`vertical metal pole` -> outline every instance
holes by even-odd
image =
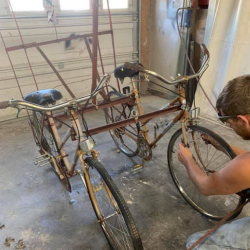
[[[116,62],[116,57],[115,46],[114,39],[113,28],[112,23],[110,10],[109,5],[109,0],[107,0],[107,4],[108,10],[109,20],[111,33],[112,45],[113,51],[114,65],[115,69],[117,67]],[[121,92],[120,85],[118,79],[117,80],[117,84],[119,92]]]
[[[98,36],[98,16],[99,0],[92,0],[93,22],[93,26],[92,35],[93,33],[92,42],[92,85],[91,92],[93,92],[97,85],[96,83],[97,79],[97,54]],[[92,102],[95,103],[96,103],[96,98],[93,98]]]
[[[100,46],[99,42],[99,38],[98,41],[98,49],[100,61],[102,69],[103,76],[105,74],[103,62],[102,57]]]
[[[99,57],[102,69],[103,76],[105,73],[104,66],[103,62],[102,57],[100,46],[99,39],[98,40],[98,47]],[[106,82],[106,92],[108,95],[108,87]]]
[[[85,44],[88,52],[89,54],[90,59],[92,63],[93,66],[93,55],[91,51],[91,49],[88,41],[86,37],[84,37]],[[96,78],[99,82],[100,81],[100,77],[98,71],[96,73]]]
[[[85,44],[87,48],[90,58],[90,59],[92,63],[92,68],[93,66],[93,57],[88,41],[86,37],[84,37]],[[104,100],[107,100],[107,96],[104,90],[102,90],[104,89],[100,90],[99,94],[103,97]],[[100,81],[100,77],[97,69],[96,74],[96,78],[99,82]],[[101,58],[100,60],[102,61]]]

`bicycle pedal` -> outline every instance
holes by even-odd
[[[103,188],[103,186],[101,185],[95,184],[97,185],[93,185],[93,190],[94,192],[98,192],[102,190]]]
[[[143,169],[145,167],[143,165],[139,164],[138,164],[134,166],[133,167],[131,171],[132,172],[134,173]]]
[[[51,160],[50,159],[47,155],[46,158],[43,159],[38,161],[34,161],[34,164],[37,165],[42,162],[47,161]]]
[[[41,167],[42,167],[46,165],[50,164],[50,162],[47,162],[41,165],[38,166]]]
[[[36,159],[43,158],[46,156],[48,157],[48,154],[46,153],[42,155],[39,155],[35,157]]]

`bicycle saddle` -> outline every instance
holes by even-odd
[[[57,100],[59,100],[63,97],[60,91],[55,89],[44,89],[46,90],[41,90],[32,92],[26,95],[24,98],[25,101],[40,105],[50,104],[54,104]]]
[[[118,67],[114,70],[114,75],[115,77],[123,80],[125,77],[129,77],[131,78],[139,74],[139,71],[138,71],[131,69],[126,68],[124,65],[122,65]],[[143,66],[143,65],[139,63],[135,63],[135,65],[138,65]]]

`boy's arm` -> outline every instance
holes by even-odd
[[[200,192],[205,195],[220,195],[233,194],[248,188],[250,187],[250,164],[249,166],[250,158],[250,153],[241,154],[231,161],[222,169],[208,176],[206,174],[196,163],[193,159],[191,151],[187,148],[180,144],[180,149],[178,155],[179,160],[183,163],[187,170],[190,178]]]
[[[229,144],[232,149],[235,153],[237,155],[243,154],[248,152],[234,145],[230,144]]]

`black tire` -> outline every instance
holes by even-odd
[[[31,123],[31,126],[34,138],[37,145],[39,149],[39,153],[42,155],[45,155],[44,158],[48,158],[47,152],[50,156],[50,164],[52,168],[67,191],[71,192],[71,186],[68,177],[64,168],[64,165],[63,160],[57,161],[57,157],[60,153],[60,151],[49,124],[44,124],[43,128],[43,131],[42,129],[42,116],[40,112],[37,112],[33,111],[33,115]],[[59,174],[54,164],[55,161],[56,163],[58,168],[60,172]],[[40,141],[42,131],[43,132],[42,137]],[[64,176],[61,179],[60,176]]]
[[[133,123],[133,124],[121,127],[117,129],[111,130],[110,131],[111,136],[117,146],[121,151],[122,152],[129,157],[133,157],[137,155],[139,152],[137,144],[137,141],[140,129],[140,126]],[[127,119],[132,117],[132,110],[136,110],[137,108],[136,106],[132,106],[127,103],[123,103],[125,104],[119,104],[115,105],[112,107],[105,109],[105,115],[107,124]],[[110,100],[112,100],[124,97],[121,93],[115,91],[111,91],[108,96],[109,96]]]
[[[127,249],[142,250],[143,246],[137,229],[131,214],[124,199],[121,194],[114,182],[106,170],[98,161],[90,157],[85,159],[86,164],[89,166],[88,171],[91,184],[94,194],[96,202],[91,198],[90,191],[90,187],[88,187],[88,193],[98,220],[103,231],[110,245],[111,249],[116,250]],[[111,193],[112,197],[111,199],[107,192],[107,189]],[[102,214],[98,216],[97,208]],[[115,225],[119,227],[119,229],[115,229]],[[121,233],[123,229],[125,232]],[[103,201],[105,203],[101,205]],[[103,218],[108,218],[104,220]]]
[[[234,210],[242,204],[246,200],[235,194],[231,195],[227,195],[205,196],[200,193],[190,179],[184,166],[178,161],[177,152],[182,139],[182,129],[179,129],[171,138],[168,148],[168,164],[171,175],[177,188],[186,201],[195,209],[203,215],[214,220],[219,220],[221,219],[230,212]],[[208,175],[222,168],[237,155],[235,154],[225,140],[213,132],[201,126],[188,126],[187,137],[189,148],[192,152],[197,162]],[[211,140],[214,140],[223,151],[220,151],[210,144],[206,144],[201,137],[201,133]],[[234,218],[240,214],[241,211],[229,219],[229,220]],[[209,164],[213,163],[213,165]]]

